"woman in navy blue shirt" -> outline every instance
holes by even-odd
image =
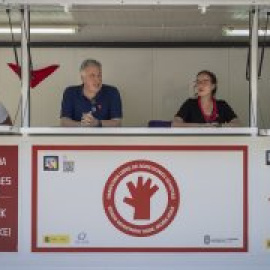
[[[185,101],[176,114],[172,123],[172,127],[187,127],[220,126],[239,126],[239,121],[235,113],[225,100],[217,100],[215,96],[217,89],[217,79],[215,74],[207,70],[203,70],[198,73],[196,79],[195,85],[197,92],[197,98],[191,98]]]

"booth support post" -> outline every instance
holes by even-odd
[[[24,5],[22,11],[21,34],[21,79],[22,85],[21,83],[22,90],[21,88],[22,98],[21,115],[22,123],[22,127],[29,127],[30,125],[30,53],[29,49],[30,31],[30,16],[29,5]]]
[[[257,112],[258,108],[257,107],[258,85],[258,11],[258,7],[254,7],[254,9],[252,13],[252,19],[251,40],[251,54],[250,75],[250,98],[249,102],[250,102],[249,106],[250,110],[250,127],[256,127],[258,126],[257,119]]]

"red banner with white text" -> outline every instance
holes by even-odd
[[[16,252],[18,245],[18,146],[12,146],[0,146],[0,252]]]

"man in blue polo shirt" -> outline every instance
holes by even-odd
[[[102,84],[102,65],[98,61],[91,59],[86,59],[81,65],[80,72],[83,85],[67,87],[64,93],[62,102],[61,113],[61,126],[66,127],[116,127],[121,126],[122,110],[121,98],[118,89],[112,86]]]

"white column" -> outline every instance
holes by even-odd
[[[257,127],[258,123],[257,122],[257,106],[258,84],[258,7],[255,7],[254,10],[252,17],[252,23],[251,42],[251,46],[250,77],[250,127]]]
[[[21,111],[22,119],[22,127],[29,127],[30,125],[30,67],[30,61],[28,43],[30,35],[30,25],[29,12],[29,8],[27,5],[23,6],[23,10],[21,26],[21,61],[22,65],[21,70],[21,76],[22,82],[21,86],[22,96],[22,113]]]

